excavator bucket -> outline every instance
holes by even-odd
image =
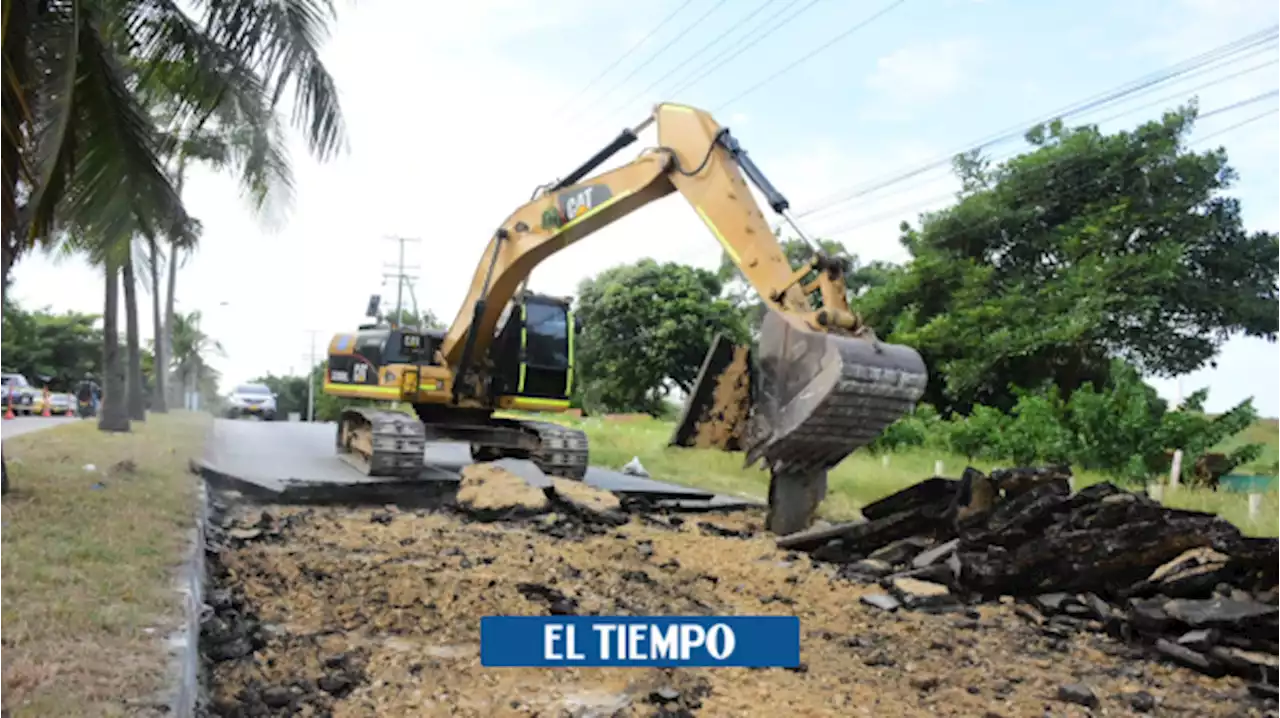
[[[873,441],[887,426],[911,410],[926,390],[927,370],[919,354],[909,347],[812,331],[772,310],[764,317],[757,349],[753,351],[717,337],[709,351],[670,444],[674,445],[745,452],[748,466],[762,460],[775,476],[804,476],[827,471],[857,449]]]

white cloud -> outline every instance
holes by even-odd
[[[923,104],[955,94],[968,85],[981,58],[980,44],[972,37],[935,43],[915,43],[907,45],[877,60],[875,69],[866,80],[866,86],[890,97],[894,101],[905,104]]]

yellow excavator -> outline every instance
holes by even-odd
[[[928,373],[917,351],[881,342],[850,308],[845,281],[847,259],[827,256],[795,225],[785,198],[771,184],[732,134],[703,110],[663,102],[638,126],[628,129],[565,178],[541,188],[495,230],[477,267],[467,297],[447,331],[400,326],[370,326],[334,336],[329,346],[324,392],[341,397],[396,401],[412,405],[417,417],[402,412],[354,406],[343,410],[337,429],[338,455],[372,476],[415,476],[422,468],[427,440],[467,441],[477,462],[507,457],[530,459],[546,474],[581,480],[588,467],[588,443],[584,432],[554,423],[497,417],[499,410],[566,411],[573,388],[575,320],[570,299],[525,292],[525,282],[535,267],[549,256],[658,199],[678,190],[768,306],[755,347],[734,347],[718,338],[708,353],[695,391],[690,395],[672,444],[745,452],[747,466],[760,462],[771,472],[768,529],[783,535],[808,527],[826,490],[826,472],[911,409],[923,393]],[[816,252],[804,266],[792,267],[751,192],[747,180]],[[628,164],[589,178],[589,174],[656,123],[658,143]]]

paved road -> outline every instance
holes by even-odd
[[[13,419],[0,421],[0,435],[6,439],[58,425],[81,420],[74,417],[62,417],[18,416]]]
[[[353,484],[386,481],[364,476],[335,456],[335,425],[331,423],[269,422],[217,419],[204,458],[207,468],[278,491],[290,484]],[[601,467],[590,467],[585,482],[606,490],[694,500],[713,499],[712,494],[694,489],[628,475]],[[428,466],[421,478],[445,481],[457,480],[459,469],[471,463],[469,449],[466,444],[441,442],[428,445],[425,458]],[[535,485],[545,485],[548,480],[538,468],[529,461],[507,459],[497,462]],[[717,503],[725,501],[742,502],[728,497],[715,497]]]

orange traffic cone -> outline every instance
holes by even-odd
[[[3,417],[6,420],[12,419],[16,418],[13,409],[14,400],[15,400],[13,389],[10,386],[9,393],[9,400],[6,411]]]
[[[74,417],[75,413],[72,407],[69,406],[66,411],[65,414],[66,417]]]
[[[51,417],[50,402],[50,397],[48,389],[46,387],[43,392],[43,402],[42,417]]]

